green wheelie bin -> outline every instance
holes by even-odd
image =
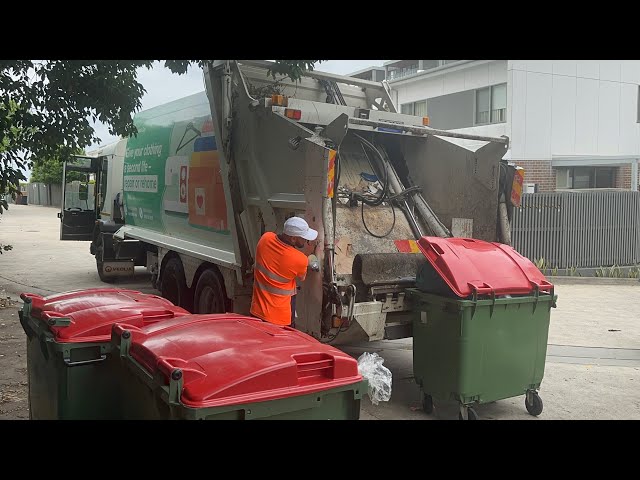
[[[30,419],[43,420],[111,419],[120,418],[118,384],[119,362],[111,362],[111,327],[118,321],[140,326],[190,313],[161,297],[132,290],[97,288],[70,292],[44,297],[26,292],[21,295],[24,304],[19,313],[21,323],[27,337],[27,364]]]
[[[408,290],[407,297],[416,313],[413,324],[413,360],[414,376],[421,389],[423,407],[426,413],[432,413],[434,402],[457,401],[460,407],[459,419],[478,419],[473,406],[525,394],[525,408],[533,416],[542,414],[543,404],[538,392],[544,375],[551,307],[557,302],[553,287],[531,262],[506,245],[481,241],[476,239],[423,237],[417,244],[429,261],[421,266],[416,278],[416,288]]]
[[[122,365],[121,389],[124,418],[140,420],[250,420],[254,419],[287,420],[300,419],[304,420],[321,419],[359,420],[361,397],[367,390],[367,383],[359,373],[356,359],[297,330],[264,322],[258,319],[235,314],[205,314],[185,316],[141,328],[120,324],[114,325],[112,332],[113,355],[121,357]]]

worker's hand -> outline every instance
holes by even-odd
[[[312,270],[312,271],[319,272],[320,270],[319,262],[317,257],[315,257],[317,256],[313,254],[308,256],[308,268]]]

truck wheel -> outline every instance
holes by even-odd
[[[161,273],[161,286],[160,290],[162,296],[170,301],[175,305],[179,306],[191,312],[192,310],[192,302],[190,290],[186,284],[184,268],[180,259],[176,257],[173,257],[168,260]]]
[[[105,275],[103,269],[103,262],[99,259],[103,257],[103,253],[104,245],[102,241],[102,237],[103,236],[99,235],[97,241],[96,252],[95,256],[96,260],[96,266],[99,277],[102,282],[109,283],[113,283],[116,277],[112,276]]]
[[[222,280],[216,271],[212,269],[208,269],[203,272],[198,280],[195,291],[194,302],[194,313],[200,314],[211,313],[226,313],[226,297]]]

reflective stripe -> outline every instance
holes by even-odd
[[[268,292],[274,294],[287,296],[291,296],[297,293],[297,289],[289,290],[283,289],[275,287],[262,283],[256,279],[256,284],[260,289]]]
[[[265,267],[258,263],[256,263],[255,266],[259,271],[271,279],[278,282],[285,283],[287,283],[291,280],[278,275],[266,269]]]

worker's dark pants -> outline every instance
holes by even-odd
[[[296,299],[297,295],[292,295],[291,300],[291,325],[289,325],[293,328],[295,328],[296,308]]]

